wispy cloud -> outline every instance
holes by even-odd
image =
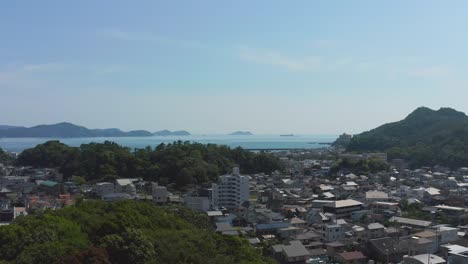
[[[433,78],[448,77],[454,74],[454,73],[453,69],[447,66],[441,65],[436,65],[432,66],[418,67],[410,70],[409,73],[410,75],[418,77],[431,77]]]
[[[387,77],[398,78],[411,76],[418,78],[436,78],[444,81],[459,78],[455,68],[441,64],[431,64],[422,58],[412,57],[413,56],[385,57],[377,58],[373,57],[357,56],[340,57],[320,56],[312,56],[296,57],[288,55],[284,52],[262,49],[255,49],[245,46],[237,49],[237,56],[245,62],[265,65],[273,67],[281,68],[288,71],[297,72],[349,72],[361,74],[380,74]]]
[[[55,62],[49,62],[47,63],[35,63],[19,64],[17,63],[13,64],[9,64],[5,66],[0,68],[0,84],[8,84],[21,83],[25,82],[29,79],[35,74],[44,73],[55,73],[64,70],[69,66],[66,64]]]
[[[101,37],[117,40],[126,41],[130,41],[149,42],[149,43],[162,45],[177,46],[185,48],[199,49],[204,47],[203,44],[195,41],[178,39],[160,35],[149,32],[140,31],[129,31],[118,29],[104,29],[97,32]]]
[[[57,71],[65,69],[67,66],[67,64],[59,63],[55,62],[51,62],[49,63],[29,64],[25,64],[19,69],[21,70],[29,72],[36,72],[53,71]]]
[[[8,89],[16,89],[19,87],[30,87],[31,89],[43,85],[51,85],[64,76],[68,77],[74,74],[79,71],[85,81],[89,76],[98,77],[102,75],[113,75],[125,73],[129,71],[129,67],[120,65],[87,65],[72,63],[50,62],[45,62],[43,63],[11,63],[0,68],[0,87],[8,87]]]
[[[117,29],[106,29],[98,31],[98,34],[104,37],[115,39],[124,40],[136,40],[139,39],[134,36],[136,35],[132,35],[127,32]]]
[[[241,47],[238,51],[238,57],[244,61],[254,63],[272,66],[282,68],[289,71],[300,72],[317,72],[344,71],[363,72],[375,70],[376,61],[371,59],[365,58],[341,57],[308,56],[300,57],[293,57],[282,52],[262,49],[253,49],[249,47]]]
[[[242,47],[239,52],[240,58],[246,61],[251,62],[285,68],[286,69],[292,71],[316,71],[322,68],[323,64],[320,58],[316,57],[296,58],[282,54],[278,52],[265,50],[256,50],[246,47]]]
[[[102,66],[95,66],[91,67],[91,69],[95,74],[100,75],[105,75],[121,73],[127,72],[129,69],[129,67],[121,65],[106,65]]]

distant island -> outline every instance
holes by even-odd
[[[466,165],[468,160],[468,117],[463,113],[450,108],[442,108],[436,111],[425,107],[420,107],[410,114],[403,120],[397,122],[386,124],[372,130],[362,133],[351,138],[346,146],[346,150],[352,152],[386,152],[389,159],[401,158],[407,160],[411,167],[440,165],[444,165],[452,167],[457,167]]]
[[[184,130],[176,131],[175,131],[164,130],[160,131],[153,133],[153,135],[158,136],[187,136],[191,135],[190,133]]]
[[[283,137],[292,137],[295,135],[291,134],[283,134],[279,136]]]
[[[249,131],[238,131],[234,132],[228,135],[236,135],[249,136],[254,135]]]
[[[16,126],[4,125],[0,125],[0,130],[4,130],[14,128],[23,128],[25,127]]]
[[[28,128],[27,127],[23,127],[0,125],[0,138],[24,138],[28,137],[35,138],[68,138],[91,137],[148,137],[156,135],[176,135],[180,136],[191,135],[186,131],[175,131],[173,132],[166,130],[153,133],[145,130],[135,130],[126,132],[116,128],[102,129],[89,129],[85,127],[66,122],[49,125],[40,125]]]

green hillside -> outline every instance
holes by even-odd
[[[423,107],[416,110],[408,116],[402,121],[386,124],[370,131],[354,136],[347,147],[347,151],[384,151],[388,153],[390,159],[395,158],[403,158],[408,160],[413,167],[427,165],[443,165],[453,167],[468,166],[468,160],[468,118],[464,113],[448,108],[442,108],[436,111]]]
[[[71,147],[57,141],[49,141],[34,148],[23,151],[18,158],[19,165],[39,167],[58,167],[67,179],[74,175],[83,176],[87,181],[113,180],[117,178],[140,177],[149,181],[156,181],[164,185],[174,182],[178,187],[183,187],[189,184],[199,184],[217,181],[219,175],[229,172],[233,166],[239,166],[243,173],[258,173],[262,172],[269,173],[282,168],[279,159],[267,153],[255,153],[239,148],[232,149],[226,146],[211,144],[203,144],[178,141],[170,144],[160,144],[155,148],[147,147],[143,149],[132,150],[112,142],[83,144],[79,147]]]
[[[16,222],[8,226],[0,226],[0,263],[61,263],[65,264],[86,263],[198,263],[202,264],[217,263],[274,263],[273,260],[265,258],[249,244],[247,240],[241,238],[220,235],[213,232],[206,216],[182,207],[157,207],[145,202],[131,201],[109,203],[94,201],[80,202],[76,205],[55,211],[50,210],[33,215],[17,218]]]

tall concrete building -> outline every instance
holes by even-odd
[[[249,180],[248,176],[244,176],[240,174],[239,168],[235,167],[233,170],[232,174],[224,175],[220,176],[219,182],[212,185],[212,203],[215,207],[236,208],[244,202],[249,200]]]

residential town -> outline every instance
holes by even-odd
[[[453,170],[439,166],[409,169],[403,160],[388,160],[384,153],[343,154],[338,151],[324,148],[313,150],[295,150],[271,152],[285,164],[285,171],[266,174],[243,175],[242,168],[234,167],[230,174],[220,175],[218,183],[195,186],[181,190],[136,178],[120,179],[92,184],[80,181],[78,176],[67,180],[54,168],[40,169],[0,164],[0,225],[8,225],[19,217],[46,209],[55,210],[72,205],[83,199],[100,199],[110,202],[129,199],[152,201],[155,205],[172,204],[184,205],[207,215],[210,219],[216,232],[229,236],[239,236],[247,238],[251,245],[282,263],[405,263],[409,264],[468,263],[468,181],[468,168]],[[388,164],[390,169],[364,175],[356,175],[344,169],[330,173],[337,159],[358,160],[377,159]]]

